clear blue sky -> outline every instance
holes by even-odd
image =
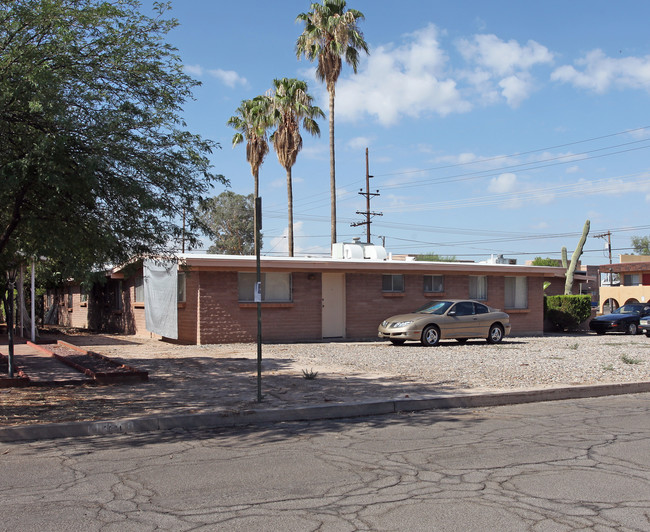
[[[539,256],[559,258],[562,245],[572,253],[587,218],[592,226],[582,263],[605,264],[604,240],[593,236],[611,230],[615,263],[619,253],[629,252],[631,235],[650,235],[650,115],[650,40],[648,34],[650,3],[639,1],[492,1],[350,0],[347,5],[365,13],[361,26],[371,54],[362,59],[357,76],[346,66],[337,84],[336,131],[339,241],[365,236],[365,226],[353,228],[350,223],[364,220],[356,211],[365,211],[365,199],[357,193],[365,186],[365,148],[369,147],[371,190],[382,194],[372,201],[371,211],[384,213],[371,224],[372,239],[394,253],[433,252],[466,260],[484,260],[494,252],[523,261]],[[203,83],[184,111],[188,128],[223,145],[213,156],[215,170],[230,179],[232,190],[245,195],[253,191],[253,180],[243,146],[231,147],[232,130],[225,125],[241,101],[266,92],[275,77],[304,78],[319,105],[327,112],[326,91],[314,76],[314,64],[295,57],[295,42],[302,29],[295,16],[310,9],[308,0],[226,2],[219,0],[174,0],[172,14],[181,24],[168,38],[179,51],[187,72]],[[328,122],[320,121],[321,138],[304,136],[304,147],[294,168],[294,211],[296,255],[330,253]],[[259,172],[264,211],[264,254],[286,253],[286,173],[271,150]]]

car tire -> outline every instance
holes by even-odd
[[[504,336],[504,331],[503,327],[499,324],[494,324],[490,327],[487,339],[486,339],[488,343],[493,344],[500,343]]]
[[[468,339],[466,338],[459,338],[457,339],[456,339],[459,344],[463,345],[467,343]]]
[[[626,328],[626,334],[631,335],[636,335],[638,332],[638,326],[634,323],[629,323]]]
[[[390,342],[395,346],[400,346],[404,344],[405,342],[405,340],[399,339],[391,339]]]
[[[645,333],[646,337],[650,337],[650,331],[646,331]]]
[[[421,343],[425,346],[429,347],[438,345],[440,338],[440,332],[439,328],[435,325],[429,325],[423,329],[421,339]]]

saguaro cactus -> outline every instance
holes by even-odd
[[[571,289],[573,284],[574,274],[578,261],[582,253],[590,227],[590,221],[586,220],[583,230],[583,234],[578,244],[572,255],[571,262],[566,272],[565,295],[571,295]]]

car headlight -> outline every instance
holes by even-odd
[[[388,325],[388,321],[386,320],[384,320],[381,324],[382,327],[387,327]]]
[[[396,322],[391,325],[392,328],[399,328],[407,326],[413,323],[413,320],[409,321]]]

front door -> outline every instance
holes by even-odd
[[[345,273],[322,273],[322,338],[341,338],[345,337]]]

